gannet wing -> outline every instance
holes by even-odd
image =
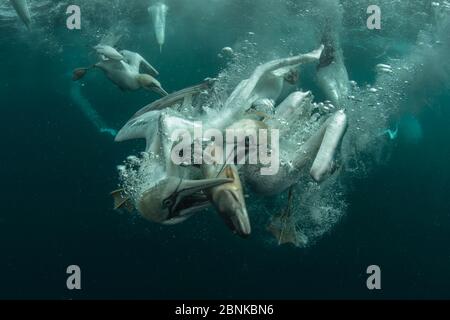
[[[139,70],[140,62],[139,56],[137,53],[126,50],[121,50],[120,53],[124,58],[125,62],[132,67],[137,69],[138,70]]]
[[[277,77],[283,77],[289,74],[293,67],[283,67],[278,69],[277,69],[273,71],[272,72],[273,75]]]
[[[159,75],[159,73],[146,59],[139,55],[140,59],[141,57],[140,66],[142,66],[146,73],[149,73],[150,75],[157,76]]]
[[[332,171],[332,166],[335,155],[337,153],[338,147],[347,129],[347,118],[344,112],[342,110],[335,113],[331,118],[327,125],[327,127],[319,149],[316,156],[310,171],[311,175],[315,181],[320,182],[324,180]]]
[[[94,67],[98,68],[103,71],[107,74],[116,73],[120,73],[127,72],[129,67],[123,60],[120,61],[107,59],[99,62],[94,65]]]
[[[150,111],[130,120],[120,129],[115,138],[115,142],[120,142],[135,139],[146,139],[146,151],[149,152],[162,153],[163,158],[166,160],[166,170],[172,172],[173,164],[170,157],[173,144],[170,136],[177,130],[185,130],[192,133],[195,125],[195,123],[177,116],[172,116],[157,110],[155,111]]]
[[[158,126],[159,120],[161,113],[158,111],[154,111],[152,112],[148,112],[130,120],[122,127],[116,136],[115,139],[116,142],[120,142],[129,140],[134,139],[146,139],[148,144],[152,142],[152,136],[158,132]]]
[[[94,48],[98,54],[112,60],[119,61],[123,60],[124,58],[125,57],[114,48],[108,45],[104,45],[100,44],[98,46],[97,44]]]
[[[295,91],[288,96],[285,100],[278,105],[275,111],[275,116],[273,120],[269,121],[272,127],[283,130],[289,130],[291,125],[296,121],[300,119],[309,118],[310,116],[310,109],[312,105],[311,103],[313,98],[311,91],[304,92],[300,91]]]
[[[175,164],[172,158],[172,150],[177,139],[176,134],[180,135],[185,133],[189,133],[191,138],[195,128],[199,128],[201,124],[183,118],[175,115],[170,115],[164,111],[159,119],[158,134],[160,140],[161,146],[162,155],[165,160],[165,169],[168,175],[177,175],[179,167]]]
[[[11,3],[20,18],[27,27],[29,29],[30,29],[31,21],[31,16],[29,10],[28,5],[26,0],[10,0]]]
[[[226,101],[224,105],[229,105],[230,103],[230,101],[234,101],[243,96],[244,95],[243,93],[246,89],[250,80],[248,79],[244,79],[246,80],[242,80],[233,91]]]
[[[138,117],[145,113],[157,110],[161,110],[169,107],[183,100],[188,96],[194,96],[200,94],[201,92],[210,88],[213,81],[207,80],[199,85],[192,86],[170,94],[144,107],[138,111],[136,113],[131,119]]]
[[[157,76],[160,74],[159,73],[147,60],[143,58],[140,54],[126,50],[122,50],[120,53],[124,56],[128,64],[139,70],[141,66],[142,66],[146,73],[148,73],[153,76]]]
[[[242,112],[249,108],[254,101],[251,101],[252,96],[254,96],[254,91],[260,81],[266,78],[271,73],[277,70],[283,70],[283,68],[291,68],[302,64],[315,62],[319,61],[324,48],[322,44],[318,49],[306,54],[302,54],[292,57],[270,61],[257,67],[245,84],[238,86],[230,97],[225,103],[224,108],[229,109],[233,109],[238,112]]]

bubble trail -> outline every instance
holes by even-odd
[[[152,17],[153,20],[155,33],[157,41],[160,47],[160,51],[162,51],[162,46],[164,45],[165,39],[166,18],[169,7],[166,4],[162,2],[158,2],[148,8],[148,11]]]
[[[76,83],[73,83],[71,89],[71,97],[75,104],[82,112],[86,117],[99,132],[102,133],[108,134],[114,137],[117,135],[117,131],[115,129],[108,127],[103,119],[93,107],[87,98],[82,94],[80,85]]]

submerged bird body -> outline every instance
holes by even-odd
[[[128,90],[132,91],[140,89],[142,87],[142,83],[140,80],[140,73],[133,67],[123,61],[111,60],[105,60],[96,64],[95,66],[103,71],[108,78],[122,90]]]
[[[31,17],[29,9],[27,2],[27,0],[10,0],[10,1],[18,15],[29,30],[31,26]]]
[[[151,91],[155,92],[163,96],[168,94],[162,87],[160,82],[153,77],[159,75],[158,71],[146,60],[142,56],[137,53],[126,50],[118,51],[111,47],[106,45],[98,45],[94,48],[101,57],[103,59],[89,68],[79,68],[74,71],[73,81],[79,80],[85,75],[87,71],[93,68],[97,68],[103,71],[107,77],[123,91],[134,91],[142,88]],[[141,67],[145,71],[141,73]]]
[[[323,34],[324,51],[317,67],[317,82],[327,98],[329,100],[337,107],[343,107],[344,99],[349,95],[349,82],[350,84],[348,73],[344,63],[344,59],[342,51],[336,44],[338,40],[332,38],[331,32],[327,32]]]
[[[108,45],[102,45],[100,44],[94,47],[98,54],[105,56],[103,57],[105,58],[119,61],[124,59],[124,56],[120,53],[114,48]]]

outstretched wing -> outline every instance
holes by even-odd
[[[151,134],[157,132],[160,113],[159,111],[151,111],[153,112],[148,112],[130,120],[125,124],[117,134],[115,138],[115,142],[120,142],[129,140],[134,139],[148,139]]]
[[[170,94],[144,107],[135,113],[135,115],[129,120],[131,120],[151,111],[160,110],[167,108],[185,99],[185,98],[189,98],[199,94],[204,90],[209,89],[212,85],[214,81],[213,79],[207,79],[201,84],[186,88]]]
[[[232,118],[237,114],[246,111],[254,101],[251,99],[255,97],[255,90],[260,82],[272,73],[274,72],[283,74],[283,72],[289,68],[293,68],[302,64],[316,62],[320,59],[324,47],[322,44],[318,49],[306,54],[302,54],[292,57],[270,61],[257,67],[249,79],[240,83],[240,84],[229,97],[225,103],[224,108],[230,112],[229,117]]]
[[[140,54],[126,50],[122,50],[120,53],[123,55],[127,63],[138,70],[140,70],[141,66],[146,71],[143,71],[153,76],[157,76],[160,74],[159,73],[147,60],[143,58]]]

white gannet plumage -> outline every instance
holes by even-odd
[[[29,9],[27,2],[27,0],[10,0],[10,1],[18,15],[22,21],[26,26],[29,30],[31,27],[31,17]]]
[[[159,73],[148,61],[143,58],[140,54],[126,50],[123,50],[119,52],[114,48],[108,45],[98,45],[94,47],[101,59],[99,62],[88,68],[79,68],[74,71],[73,81],[80,80],[91,68],[98,68],[102,70],[111,81],[124,91],[134,91],[142,88],[151,91],[155,92],[163,96],[169,95],[162,87],[161,83],[151,75],[157,76]],[[141,66],[144,71],[144,73],[141,73]]]
[[[120,61],[124,59],[124,56],[120,53],[113,47],[108,45],[100,44],[94,47],[97,53],[105,59],[108,59]]]
[[[258,66],[249,78],[241,82],[225,102],[221,112],[221,116],[214,119],[210,122],[210,126],[214,128],[224,128],[230,125],[242,114],[246,111],[257,101],[261,99],[267,98],[275,100],[281,92],[280,83],[282,84],[285,72],[287,68],[291,69],[307,63],[319,62],[324,47],[322,45],[317,49],[309,53],[297,55],[292,57],[274,60]],[[267,82],[275,85],[275,89],[270,88],[270,86],[266,85]],[[277,73],[277,70],[282,72]]]
[[[332,39],[332,34],[325,33],[323,39],[325,44],[324,51],[317,69],[317,83],[327,97],[327,99],[331,101],[334,106],[339,107],[343,107],[343,100],[349,95],[349,85],[350,83],[348,73],[344,63],[344,59],[342,51],[339,47],[335,46],[339,39]]]
[[[159,72],[144,58],[139,54],[138,53],[127,50],[121,50],[120,53],[124,58],[129,65],[133,68],[139,72],[141,67],[143,68],[143,71],[153,76],[158,76]]]

